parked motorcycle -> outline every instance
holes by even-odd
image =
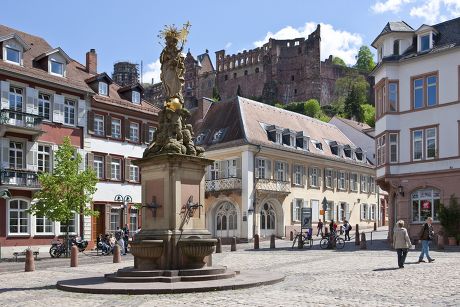
[[[66,254],[67,250],[67,245],[62,242],[62,241],[58,240],[56,241],[52,241],[51,243],[52,247],[51,245],[49,252],[51,257],[54,258],[59,258],[61,255]],[[74,236],[69,238],[70,244],[68,245],[72,246],[74,245],[78,247],[79,252],[83,252],[85,250],[88,245],[88,241]]]

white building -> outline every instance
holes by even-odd
[[[415,30],[404,22],[389,22],[371,45],[378,50],[378,63],[372,74],[375,78],[376,132],[376,153],[377,177],[379,185],[390,193],[390,225],[394,225],[395,220],[403,218],[409,226],[410,235],[417,237],[421,226],[427,217],[432,216],[437,226],[440,203],[448,204],[449,198],[453,193],[457,193],[460,180],[460,146],[459,141],[460,119],[460,91],[459,87],[460,71],[460,18],[433,25],[423,25]]]

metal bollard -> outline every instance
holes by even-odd
[[[275,249],[275,235],[273,235],[275,234],[271,235],[270,240],[270,249]]]
[[[293,231],[290,231],[290,241],[293,241]]]
[[[361,234],[361,236],[360,249],[365,250],[367,249],[366,239],[366,235],[363,231]]]
[[[217,238],[216,249],[216,253],[222,253],[221,240],[220,238]]]
[[[377,224],[378,223],[374,222],[374,231],[377,231]]]
[[[120,263],[121,261],[121,257],[120,246],[117,244],[115,244],[113,251],[113,263]]]
[[[236,247],[236,237],[232,237],[231,246],[231,251],[235,251],[237,250]]]
[[[355,235],[355,245],[358,245],[356,246],[360,245],[359,230],[359,224],[356,224],[355,229],[356,230]]]
[[[77,267],[78,265],[78,249],[75,245],[71,247],[71,256],[70,267]]]
[[[35,271],[35,267],[33,253],[31,249],[27,249],[26,252],[25,268],[25,272],[30,272]]]
[[[259,234],[255,234],[254,237],[254,249],[259,249],[259,243],[260,239]]]

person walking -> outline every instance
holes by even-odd
[[[420,238],[422,243],[422,249],[421,253],[419,257],[419,263],[423,262],[427,262],[423,259],[426,255],[428,262],[432,263],[435,259],[431,258],[429,254],[429,245],[434,236],[433,226],[432,225],[432,221],[433,221],[431,217],[428,217],[422,229],[420,234]]]
[[[123,233],[124,247],[124,253],[126,254],[128,251],[129,233],[129,226],[127,223],[123,229]]]
[[[345,220],[343,225],[344,233],[345,231],[345,236],[344,240],[346,241],[350,241],[350,236],[349,234],[352,228],[352,227],[347,220]]]
[[[393,248],[395,248],[397,253],[398,265],[399,268],[404,268],[404,265],[408,250],[411,246],[412,245],[406,228],[404,228],[404,221],[400,220],[397,223],[397,227],[395,227],[393,237]]]
[[[317,238],[321,232],[321,236],[323,236],[323,223],[321,219],[319,219],[317,226]]]

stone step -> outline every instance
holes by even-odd
[[[237,275],[234,271],[230,271],[222,274],[202,275],[190,276],[182,276],[181,279],[182,282],[189,282],[202,281],[213,280],[226,279],[233,278]]]
[[[238,273],[234,271],[229,271],[224,273],[201,275],[179,276],[143,276],[139,275],[129,276],[121,276],[117,274],[106,274],[105,277],[108,281],[115,282],[136,283],[157,282],[164,283],[187,282],[199,281],[214,280],[234,278]]]

